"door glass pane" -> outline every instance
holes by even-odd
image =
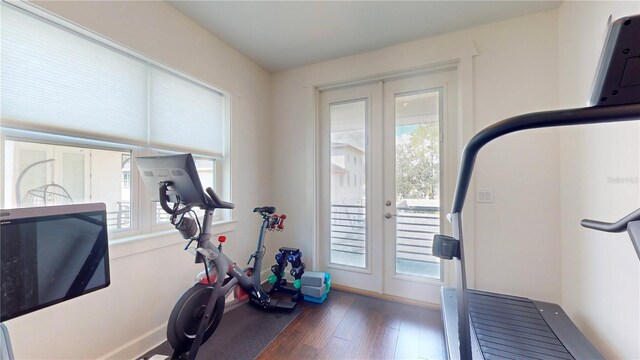
[[[434,234],[439,233],[440,196],[439,103],[439,91],[424,92],[396,95],[395,102],[396,142],[396,205],[397,209],[396,226],[396,273],[441,279],[440,260],[432,255],[432,243]]]
[[[362,268],[366,267],[367,236],[366,227],[366,155],[365,151],[366,137],[366,100],[330,105],[331,149],[331,246],[330,258],[331,263]]]

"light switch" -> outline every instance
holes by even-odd
[[[493,189],[487,188],[481,188],[477,190],[477,193],[476,202],[481,203],[493,203],[494,195]]]

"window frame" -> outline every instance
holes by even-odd
[[[121,152],[130,152],[133,161],[140,156],[157,156],[158,152],[169,153],[180,153],[174,150],[156,149],[132,145],[100,141],[29,131],[0,127],[0,147],[5,155],[6,141],[23,142],[59,146],[73,147]],[[137,168],[132,164],[130,190],[130,227],[123,229],[109,229],[109,241],[124,240],[145,234],[152,235],[159,235],[174,227],[168,223],[156,223],[156,202],[152,201],[145,188],[141,183],[139,172],[133,169]],[[218,165],[224,162],[217,158],[196,154],[192,155],[197,158],[211,159],[213,163],[213,171],[214,187],[218,187],[218,179],[225,177]],[[2,170],[2,176],[0,176],[0,204],[4,204],[5,196],[5,180],[6,156],[2,155],[0,159],[0,166]],[[212,219],[212,225],[216,226],[233,222],[233,211],[221,213]]]
[[[130,152],[132,158],[136,157],[141,148],[136,146],[124,144],[92,140],[56,135],[40,132],[27,131],[1,127],[0,145],[3,153],[6,148],[6,140],[10,141],[32,143],[57,146],[75,147],[79,148],[123,152]],[[140,233],[140,225],[141,219],[137,215],[138,211],[133,211],[138,209],[142,200],[135,192],[139,187],[140,189],[138,171],[131,171],[130,206],[131,210],[130,221],[130,227],[125,229],[109,229],[109,235],[110,239],[126,237]],[[2,189],[0,193],[0,202],[4,207],[5,199],[5,183],[6,155],[1,156],[1,164],[2,174],[0,182]]]

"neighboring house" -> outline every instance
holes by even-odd
[[[354,205],[365,205],[365,191],[366,185],[365,168],[365,154],[363,150],[349,144],[343,143],[332,143],[331,148],[331,161],[332,165],[331,174],[331,204]]]

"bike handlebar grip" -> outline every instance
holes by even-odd
[[[213,202],[213,205],[217,208],[229,209],[233,209],[235,208],[235,204],[233,203],[222,201],[213,190],[210,186],[206,190],[206,192],[209,196]]]
[[[580,224],[584,227],[596,230],[607,232],[622,232],[626,230],[629,223],[635,221],[640,221],[640,208],[625,217],[614,223],[610,223],[587,219],[583,219]]]
[[[602,231],[607,232],[619,232],[624,230],[620,230],[615,227],[616,223],[610,223],[593,220],[588,219],[584,219],[581,221],[581,225],[586,228]]]
[[[284,220],[288,217],[284,214],[282,214],[281,216],[280,214],[280,219],[277,226],[278,230],[283,230],[284,226]]]
[[[159,199],[160,205],[163,210],[169,214],[173,214],[174,210],[170,207],[169,206],[167,202],[167,196],[168,186],[172,184],[169,182],[163,182],[159,188]]]

